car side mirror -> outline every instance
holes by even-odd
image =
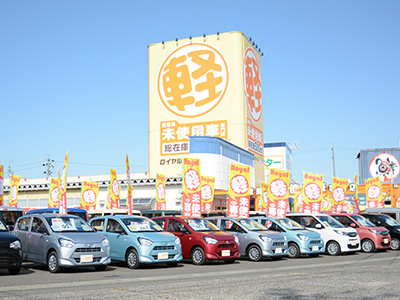
[[[14,229],[14,225],[7,225],[7,228],[9,232],[12,232]]]
[[[319,223],[315,225],[315,228],[318,229],[322,229],[322,225]]]
[[[355,228],[357,227],[355,223],[351,223],[350,226],[350,227]]]

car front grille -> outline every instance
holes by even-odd
[[[93,257],[93,261],[90,263],[96,263],[101,261],[102,257]],[[75,263],[80,263],[80,258],[75,258],[73,259],[77,262]]]
[[[284,246],[285,244],[285,242],[275,242],[274,241],[273,246]]]
[[[219,243],[218,248],[234,248],[235,246],[235,244],[220,244]]]
[[[93,248],[78,248],[74,251],[77,253],[85,253],[96,252],[100,252],[102,251],[101,247],[95,247]]]
[[[321,240],[312,240],[311,239],[310,244],[320,244],[321,242]]]
[[[156,246],[152,249],[155,250],[174,250],[175,248],[175,247],[171,245],[169,246]]]
[[[380,235],[387,236],[389,233],[389,231],[384,231],[380,232],[382,234]]]

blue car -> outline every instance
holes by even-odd
[[[126,262],[127,266],[132,269],[136,269],[142,264],[165,263],[169,266],[176,266],[182,259],[182,251],[180,239],[171,233],[165,231],[155,222],[145,217],[139,216],[118,215],[114,216],[106,216],[94,218],[90,220],[90,225],[109,240],[110,246],[111,260]]]
[[[288,242],[288,256],[291,258],[296,258],[303,254],[307,254],[312,257],[316,257],[325,251],[324,243],[320,235],[320,234],[306,229],[298,223],[288,218],[255,217],[253,219],[269,228],[269,230],[275,231],[283,234],[286,238]]]

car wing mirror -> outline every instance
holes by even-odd
[[[355,228],[357,227],[355,223],[351,223],[350,226],[350,227]]]
[[[322,225],[319,223],[315,225],[315,228],[318,229],[322,229]]]

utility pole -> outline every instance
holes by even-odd
[[[335,167],[335,163],[334,148],[332,144],[332,149],[331,147],[332,153],[333,168],[333,177],[336,177]]]
[[[13,169],[12,171],[13,166],[9,165],[8,168],[8,173],[10,178],[12,174],[13,176],[14,174]]]
[[[48,154],[47,159],[44,160],[43,166],[47,167],[46,168],[46,171],[44,171],[44,174],[46,174],[46,179],[48,179],[52,173],[53,171],[51,170],[55,167],[53,166],[54,160],[50,160],[49,156]]]

